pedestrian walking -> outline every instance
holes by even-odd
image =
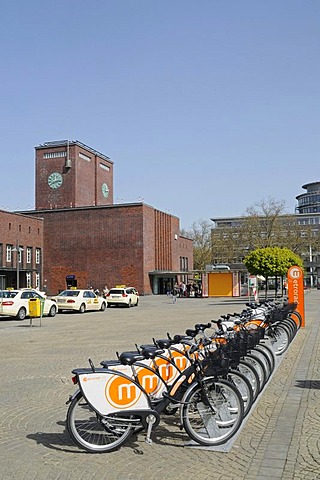
[[[175,304],[177,300],[177,296],[179,293],[179,288],[178,284],[175,284],[172,291],[172,303]]]

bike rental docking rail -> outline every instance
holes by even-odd
[[[266,389],[273,378],[275,373],[285,357],[285,355],[296,338],[294,337],[287,350],[283,355],[276,356],[276,363],[273,371],[265,385],[263,389],[258,395],[249,413],[243,420],[239,429],[230,440],[220,445],[214,446],[206,446],[200,445],[195,442],[191,440],[184,443],[184,447],[203,450],[217,452],[226,453],[230,452],[236,441],[240,435],[251,415],[259,406],[259,402],[264,394]]]

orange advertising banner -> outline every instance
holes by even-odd
[[[296,311],[300,313],[302,320],[301,326],[304,327],[305,325],[305,319],[304,296],[304,279],[303,270],[297,266],[293,266],[289,268],[287,275],[288,285],[288,303],[297,303]]]

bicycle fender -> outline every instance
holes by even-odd
[[[70,394],[68,401],[67,400],[66,405],[70,404],[79,393],[82,390],[78,389],[71,395]]]
[[[128,411],[133,410],[142,410],[151,408],[150,400],[140,385],[128,376],[118,371],[114,371],[105,369],[105,371],[85,373],[79,375],[79,385],[82,392],[87,401],[95,411],[102,415],[106,415],[117,412],[118,413],[122,410]]]

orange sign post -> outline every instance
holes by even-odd
[[[296,311],[300,313],[302,320],[301,327],[305,327],[305,318],[304,295],[304,280],[303,270],[297,266],[293,266],[289,268],[287,275],[288,283],[288,299],[289,303],[297,303]]]

